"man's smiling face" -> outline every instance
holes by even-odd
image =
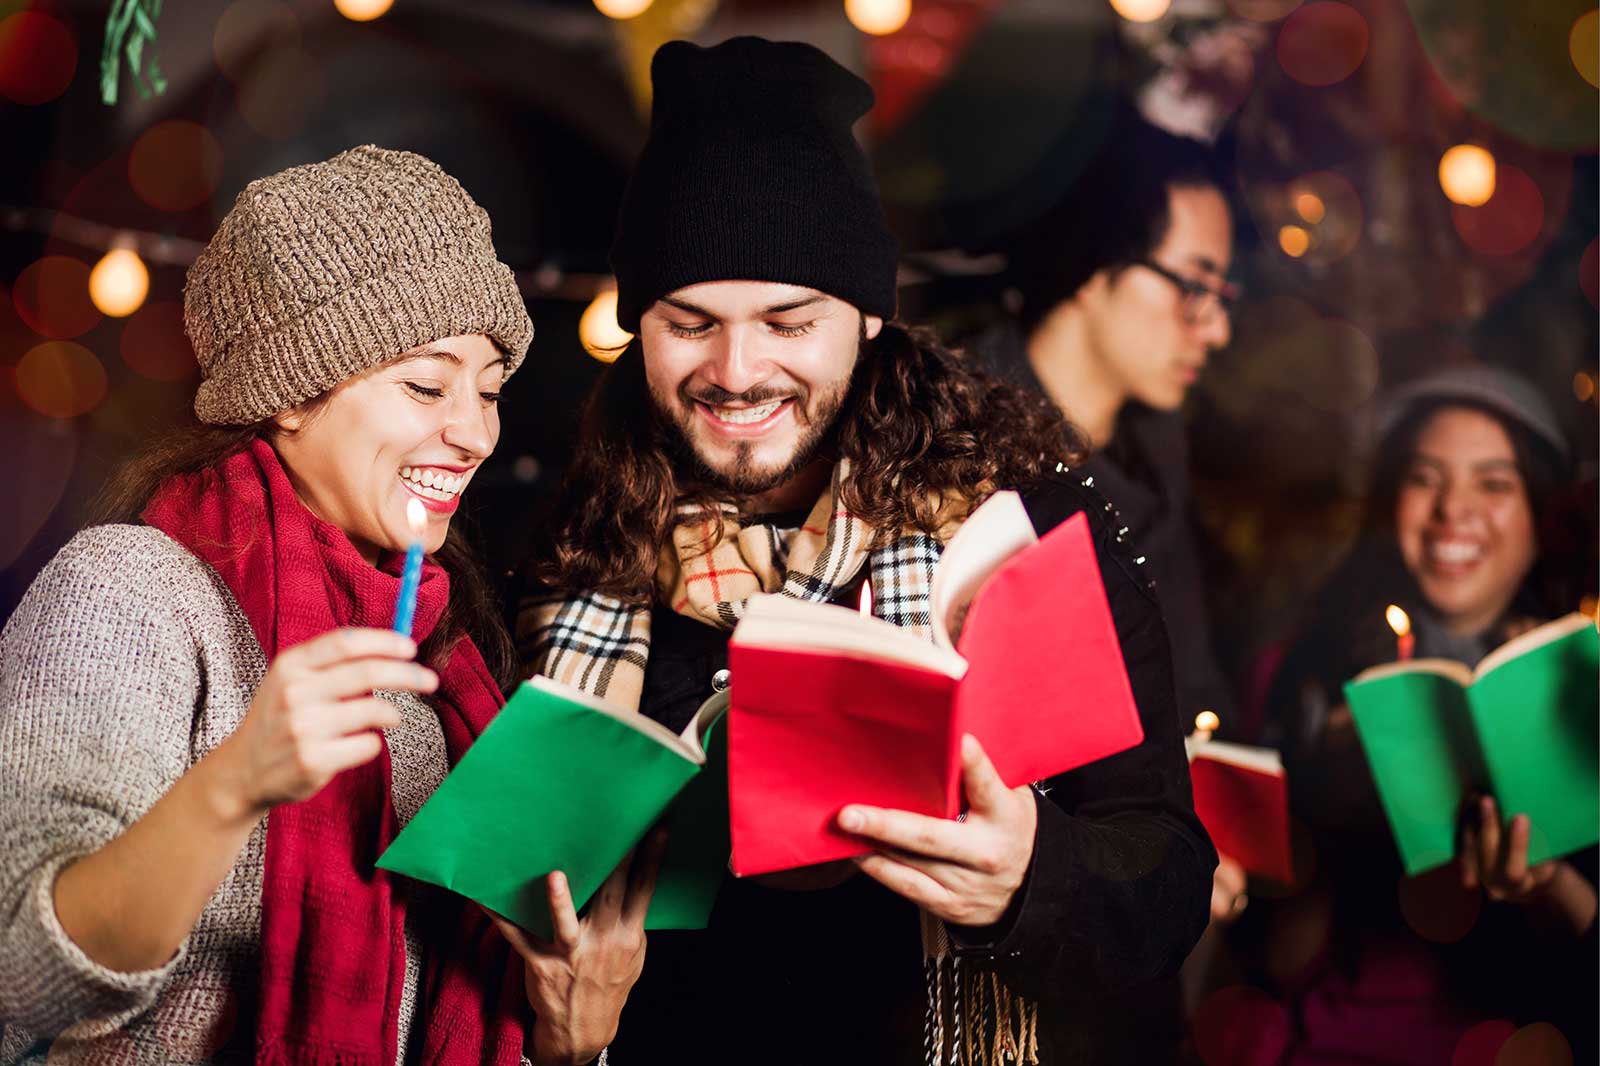
[[[683,450],[694,459],[694,479],[738,497],[756,496],[784,485],[813,462],[846,399],[863,339],[877,336],[883,320],[862,314],[852,305],[813,289],[782,283],[751,281],[715,281],[686,286],[659,299],[642,315],[639,335],[652,401],[665,422],[676,429]]]

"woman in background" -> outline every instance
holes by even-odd
[[[1292,809],[1312,833],[1314,883],[1240,930],[1260,936],[1265,979],[1286,996],[1294,1016],[1286,1047],[1263,1048],[1262,1062],[1448,1063],[1465,1030],[1484,1019],[1557,1023],[1583,1061],[1594,1061],[1595,851],[1528,867],[1529,822],[1519,815],[1502,831],[1502,815],[1488,796],[1469,804],[1459,860],[1437,872],[1405,880],[1342,691],[1343,683],[1367,667],[1396,659],[1396,638],[1383,617],[1387,603],[1397,603],[1411,615],[1418,657],[1446,657],[1472,665],[1510,637],[1574,609],[1592,571],[1592,543],[1557,518],[1569,468],[1568,446],[1547,404],[1531,385],[1508,372],[1481,367],[1443,372],[1399,391],[1382,410],[1380,443],[1366,520],[1355,548],[1324,586],[1273,687],[1272,707],[1292,791]]]
[[[194,406],[200,422],[129,465],[110,489],[106,523],[81,531],[41,573],[0,637],[0,1063],[337,1063],[342,1065],[584,1063],[603,1050],[642,962],[650,861],[612,877],[581,924],[558,874],[547,884],[558,937],[548,945],[501,926],[523,957],[518,967],[486,917],[459,899],[374,869],[373,862],[499,709],[510,647],[489,597],[450,520],[463,492],[498,441],[500,386],[523,359],[533,332],[511,271],[495,257],[487,214],[436,164],[410,153],[364,147],[248,185],[187,277],[184,318],[204,375]],[[392,631],[402,554],[413,539],[427,548],[411,638]]]

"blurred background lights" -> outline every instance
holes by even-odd
[[[1573,63],[1579,73],[1590,85],[1600,88],[1600,10],[1592,10],[1576,18],[1569,36],[1569,53]]]
[[[81,345],[70,341],[47,341],[29,350],[16,365],[15,376],[18,394],[25,404],[37,412],[50,418],[69,419],[92,410],[104,400],[108,387],[107,377],[103,367],[93,353]]]
[[[1283,18],[1299,6],[1301,0],[1227,0],[1227,6],[1239,17],[1258,22],[1273,22]]]
[[[1477,1023],[1462,1033],[1451,1056],[1450,1066],[1494,1066],[1498,1052],[1517,1028],[1513,1022],[1502,1018]]]
[[[157,381],[182,381],[198,371],[198,365],[184,331],[181,305],[173,301],[158,301],[145,305],[129,317],[123,329],[119,346],[123,361],[142,377]]]
[[[301,37],[299,20],[292,8],[275,0],[236,0],[219,15],[213,35],[213,51],[218,68],[230,81],[239,82],[248,74],[250,65],[260,53],[299,49]]]
[[[1309,232],[1298,225],[1286,225],[1280,228],[1278,236],[1279,246],[1284,253],[1293,258],[1299,258],[1305,255],[1310,247],[1311,241]]]
[[[1157,20],[1167,13],[1171,5],[1171,0],[1109,0],[1111,6],[1115,12],[1123,18],[1135,22],[1149,22]]]
[[[130,152],[128,165],[130,185],[144,202],[160,210],[174,212],[185,211],[204,204],[216,189],[222,173],[222,149],[216,138],[204,126],[185,120],[169,120],[152,126],[136,140]]]
[[[1544,227],[1546,214],[1544,197],[1537,183],[1524,171],[1510,164],[1500,164],[1497,169],[1494,194],[1482,206],[1473,207],[1457,204],[1452,206],[1452,219],[1464,243],[1480,254],[1491,256],[1509,256],[1527,249],[1539,236]]]
[[[1314,225],[1322,221],[1326,213],[1326,206],[1322,199],[1315,192],[1307,191],[1301,191],[1294,195],[1294,206],[1297,214],[1307,223]]]
[[[111,317],[128,317],[142,306],[149,290],[149,273],[144,263],[131,247],[114,248],[100,259],[91,272],[88,281],[90,297],[101,312]]]
[[[36,11],[20,11],[0,21],[0,96],[18,104],[35,105],[46,103],[62,95],[71,83],[76,69],[78,49],[71,31],[57,19]]]
[[[15,281],[12,294],[18,315],[31,330],[47,338],[64,339],[79,336],[98,324],[102,315],[89,297],[90,268],[85,262],[69,256],[46,256],[25,268]]]
[[[881,36],[894,33],[905,25],[910,16],[912,7],[911,0],[845,0],[845,13],[850,22],[859,30],[868,34]],[[1154,0],[1134,0],[1147,5]]]
[[[651,7],[653,0],[594,0],[596,8],[607,17],[620,20],[633,18],[641,14]]]
[[[334,0],[334,6],[339,14],[352,21],[362,22],[374,20],[385,14],[392,6],[394,0]]]
[[[1493,155],[1485,148],[1472,144],[1459,144],[1447,150],[1441,158],[1438,169],[1439,181],[1446,196],[1454,203],[1470,207],[1482,206],[1494,195],[1496,184],[1496,164]]]
[[[581,316],[578,329],[580,341],[585,349],[593,358],[606,363],[614,362],[633,335],[623,330],[617,322],[617,294],[614,288],[607,288],[598,293]]]
[[[1369,42],[1369,28],[1363,16],[1352,7],[1329,0],[1317,0],[1295,10],[1280,27],[1276,44],[1276,54],[1281,67],[1293,79],[1308,86],[1323,87],[1343,81],[1359,68],[1366,55]]]
[[[1501,1046],[1495,1057],[1495,1066],[1573,1066],[1574,1059],[1570,1044],[1558,1028],[1547,1022],[1536,1022],[1517,1029]]]
[[[1575,398],[1581,403],[1587,403],[1595,397],[1597,389],[1595,376],[1587,372],[1580,371],[1574,376],[1572,385]]]

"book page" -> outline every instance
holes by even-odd
[[[535,675],[525,683],[558,697],[606,715],[673,750],[692,763],[703,765],[705,756],[698,743],[691,743],[641,712],[632,712],[571,686],[541,675]]]
[[[735,644],[799,651],[837,652],[857,657],[901,664],[957,678],[966,673],[966,662],[952,649],[942,648],[884,620],[863,615],[849,607],[800,600],[776,594],[752,596],[732,639]]]
[[[1282,776],[1284,772],[1280,753],[1273,749],[1212,740],[1198,741],[1186,737],[1186,748],[1191,760],[1206,759],[1273,776]]]
[[[945,549],[935,570],[931,595],[931,609],[935,640],[943,647],[954,651],[959,639],[961,623],[967,608],[987,578],[1009,559],[1037,542],[1038,538],[1019,495],[1013,491],[996,492],[969,516]]]
[[[1438,658],[1426,658],[1381,664],[1361,672],[1352,680],[1358,683],[1406,674],[1433,674],[1452,681],[1466,689],[1473,681],[1473,671],[1464,664],[1455,660]]]
[[[723,689],[704,701],[693,717],[679,736],[680,741],[691,750],[699,754],[698,762],[705,763],[705,737],[712,724],[728,709],[730,698],[730,689]]]
[[[1584,614],[1576,612],[1535,628],[1507,642],[1491,652],[1481,661],[1472,676],[1476,678],[1481,678],[1495,669],[1537,648],[1565,637],[1587,626],[1594,626],[1594,621]]]

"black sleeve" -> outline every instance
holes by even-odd
[[[1091,976],[1100,989],[1113,992],[1177,970],[1207,924],[1215,851],[1194,813],[1182,733],[1176,710],[1169,644],[1155,594],[1134,555],[1118,538],[1115,510],[1096,492],[1064,474],[1022,494],[1041,533],[1081,510],[1088,513],[1104,583],[1145,734],[1138,747],[1046,781],[1036,791],[1038,826],[1029,870],[1010,910],[996,925],[980,929],[951,927],[952,939],[960,955],[987,961],[1017,992],[1037,998],[1054,998]]]

